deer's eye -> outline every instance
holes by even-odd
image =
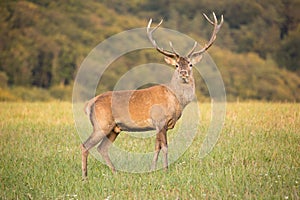
[[[190,62],[189,67],[193,67],[193,63],[192,65]]]
[[[177,69],[179,66],[177,63],[176,65],[175,65]]]

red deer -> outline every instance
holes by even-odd
[[[173,128],[180,117],[186,105],[194,99],[195,93],[195,84],[192,71],[193,65],[200,61],[204,52],[212,45],[216,38],[216,36],[223,23],[223,16],[221,16],[221,21],[219,24],[215,14],[213,12],[214,21],[210,20],[204,13],[204,16],[214,27],[210,40],[201,50],[195,51],[197,45],[196,41],[190,52],[185,56],[180,56],[175,50],[170,42],[171,51],[164,50],[158,46],[152,35],[162,23],[162,21],[155,27],[151,30],[151,18],[147,27],[147,36],[154,47],[157,51],[165,56],[165,62],[176,67],[170,83],[165,85],[158,85],[143,89],[137,90],[109,91],[95,97],[86,103],[84,112],[88,115],[93,126],[93,132],[85,142],[81,145],[82,153],[82,174],[83,178],[87,178],[87,160],[89,150],[101,141],[97,149],[111,170],[115,173],[115,168],[109,157],[108,150],[110,146],[115,140],[121,131],[140,131],[157,130],[154,157],[152,163],[151,170],[155,169],[159,153],[163,151],[163,168],[168,169],[168,154],[167,131]]]

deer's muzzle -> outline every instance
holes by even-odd
[[[188,83],[188,81],[189,75],[187,70],[181,70],[179,73],[180,78],[185,82],[183,83]]]

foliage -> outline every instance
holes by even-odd
[[[299,62],[300,53],[299,49],[300,45],[300,24],[299,24],[297,29],[293,31],[289,32],[288,36],[283,40],[282,44],[279,48],[276,55],[276,59],[280,66],[281,66],[293,71],[298,71],[299,73],[299,69],[298,66],[300,66],[300,60]]]
[[[257,54],[251,53],[240,55],[232,54],[232,52],[217,48],[212,51],[212,55],[222,68],[220,68],[221,73],[224,81],[228,100],[232,101],[238,98],[242,100],[251,99],[255,99],[271,101],[300,101],[300,96],[297,91],[300,85],[300,81],[299,76],[288,71],[279,69],[271,59],[265,60],[261,59]],[[236,66],[238,67],[231,67]]]
[[[22,87],[18,86],[20,87],[15,87],[11,89],[11,93],[18,97],[20,100],[33,102],[38,101],[49,101],[54,99],[52,98],[47,90],[41,88],[33,87],[29,89],[24,87]]]
[[[56,99],[58,99],[64,101],[71,101],[72,93],[72,88],[71,86],[57,85],[58,86],[54,86],[49,89],[49,92],[52,97]]]
[[[153,15],[159,18],[164,17],[173,28],[186,33],[195,33],[202,36],[209,37],[208,25],[202,19],[201,13],[208,13],[215,11],[217,15],[223,14],[225,18],[225,26],[228,28],[223,28],[221,32],[222,36],[222,40],[218,40],[217,44],[236,52],[254,52],[260,55],[260,57],[265,58],[269,55],[275,57],[279,47],[284,43],[284,38],[289,37],[289,32],[296,30],[300,20],[300,15],[298,11],[300,8],[300,2],[296,0],[266,0],[262,1],[240,0],[214,1],[204,0],[196,1],[192,0],[182,1],[155,0],[153,1],[144,1],[139,9],[135,10],[137,15],[149,17]],[[128,4],[128,12],[136,7]],[[297,57],[290,55],[289,59],[297,59]],[[293,66],[298,69],[300,66]],[[298,52],[300,47],[297,47]]]
[[[262,1],[240,0],[217,1],[199,0],[174,1],[164,0],[142,0],[124,1],[109,0],[95,1],[91,0],[83,1],[65,0],[67,1],[26,0],[28,1],[0,1],[0,87],[5,88],[9,92],[15,87],[51,89],[45,93],[50,93],[51,98],[70,99],[70,92],[76,73],[81,63],[93,47],[108,37],[123,30],[145,26],[149,18],[159,19],[164,17],[165,21],[164,26],[190,35],[202,44],[210,37],[211,27],[204,19],[201,13],[210,13],[214,10],[218,16],[224,14],[225,22],[219,35],[215,45],[218,52],[210,51],[213,55],[217,55],[216,62],[222,72],[229,99],[233,100],[237,98],[246,99],[255,99],[300,101],[299,96],[296,91],[299,87],[300,66],[299,62],[300,42],[299,44],[300,3],[296,0],[266,0]],[[100,85],[99,91],[112,89],[118,78],[131,67],[149,61],[149,51],[139,52],[136,56],[127,56],[116,64],[118,68],[112,66],[107,81]],[[208,99],[208,93],[204,87],[197,90]],[[154,56],[154,60],[161,62],[161,57]],[[22,95],[20,91],[12,96]],[[22,96],[18,96],[19,99],[29,99]],[[47,99],[41,95],[41,100]],[[291,73],[283,69],[289,69]],[[293,74],[295,71],[299,76]]]
[[[226,122],[216,145],[210,154],[202,159],[198,158],[198,153],[211,120],[211,104],[201,104],[201,123],[198,134],[192,144],[180,159],[170,165],[168,172],[160,171],[149,173],[139,174],[119,172],[113,176],[109,168],[91,156],[88,164],[89,176],[88,181],[81,181],[81,157],[79,145],[81,141],[76,133],[72,115],[72,105],[68,103],[2,103],[0,105],[0,125],[1,129],[0,140],[0,199],[7,199],[295,199],[299,197],[300,176],[299,165],[300,121],[299,104],[242,103],[228,104]],[[125,147],[142,151],[153,151],[155,139],[153,135],[151,144],[146,146],[135,142],[140,140],[129,141],[126,133],[121,133],[115,142]],[[159,162],[163,162],[160,156]]]
[[[14,95],[8,90],[0,87],[0,101],[17,101],[20,99]]]
[[[78,2],[67,2],[63,3],[55,2],[47,3],[24,1],[13,1],[11,2],[3,2],[0,7],[2,15],[0,17],[0,48],[3,53],[0,58],[0,70],[5,71],[9,79],[8,81],[10,85],[36,86],[46,88],[59,84],[70,85],[75,75],[76,70],[91,48],[106,37],[118,32],[125,28],[124,23],[128,28],[140,25],[134,20],[124,19],[113,12],[104,8],[101,3],[92,2],[85,4]],[[116,22],[115,26],[111,26],[111,22]],[[102,16],[112,16],[103,18]],[[102,24],[105,24],[103,28]]]
[[[0,101],[6,101],[4,102],[15,101],[26,101],[30,102],[49,101],[57,100],[64,101],[69,101],[70,103],[72,96],[72,87],[70,86],[57,85],[52,87],[48,89],[46,89],[35,87],[29,87],[31,88],[19,86],[10,88],[1,88],[0,86]]]
[[[8,78],[5,72],[1,72],[0,70],[0,88],[6,88],[7,86]]]

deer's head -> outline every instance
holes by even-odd
[[[192,78],[192,71],[193,65],[194,65],[200,61],[204,52],[212,45],[216,38],[216,35],[220,29],[223,23],[223,14],[221,17],[221,21],[219,24],[215,13],[213,13],[214,21],[210,20],[205,14],[203,14],[207,21],[214,26],[214,31],[213,29],[212,35],[208,43],[204,45],[204,46],[201,50],[197,51],[195,51],[196,48],[198,44],[199,43],[195,42],[194,46],[186,56],[183,56],[179,55],[173,47],[172,43],[170,42],[171,51],[165,50],[164,49],[159,47],[154,39],[152,35],[154,31],[156,31],[162,23],[163,21],[162,19],[159,24],[151,30],[150,31],[152,20],[151,18],[150,20],[147,27],[147,35],[152,44],[157,50],[159,52],[165,55],[165,60],[167,63],[176,67],[175,71],[178,76],[182,81],[182,83],[189,83],[190,79],[191,76]]]

